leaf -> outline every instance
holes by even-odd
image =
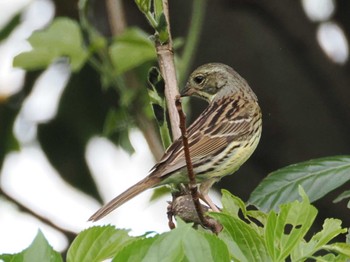
[[[350,190],[347,190],[345,191],[339,195],[336,199],[333,200],[333,203],[337,203],[345,199],[350,198]]]
[[[220,239],[222,239],[226,244],[229,250],[231,255],[235,261],[272,261],[268,254],[263,238],[248,224],[238,218],[230,216],[226,214],[220,213],[210,213],[210,215],[219,221],[223,225],[224,229],[219,235]]]
[[[56,18],[48,28],[42,31],[35,32],[30,36],[28,40],[31,45],[33,50],[19,54],[14,59],[13,65],[16,67],[20,67],[27,70],[32,70],[45,68],[51,64],[56,59],[60,57],[70,57],[70,64],[73,71],[77,71],[82,67],[86,60],[88,55],[84,49],[82,35],[78,23],[73,20],[66,18]]]
[[[350,257],[350,244],[348,243],[336,243],[332,244],[325,246],[325,250],[326,249],[330,251],[338,253],[344,255],[349,259]]]
[[[39,230],[35,238],[29,247],[19,253],[12,255],[7,254],[3,255],[0,255],[0,260],[6,262],[17,262],[38,261],[59,262],[63,261],[61,256],[58,252],[54,251],[45,238],[41,231]]]
[[[272,209],[276,209],[282,203],[286,203],[298,199],[297,189],[300,184],[303,187],[312,202],[322,197],[334,189],[342,185],[346,182],[350,180],[350,156],[335,156],[317,159],[316,159],[288,166],[279,170],[273,172],[264,179],[252,193],[248,202],[257,206],[264,211],[268,211]]]
[[[307,197],[301,188],[299,188],[302,201],[295,201],[291,203],[280,205],[280,211],[277,215],[273,210],[269,213],[265,230],[265,237],[266,245],[270,255],[274,261],[282,261],[287,258],[292,251],[303,238],[310,228],[317,214],[317,209],[310,204]]]
[[[325,245],[334,238],[340,234],[348,232],[346,228],[341,228],[341,220],[331,218],[325,220],[323,225],[323,229],[312,237],[309,242],[301,241],[296,249],[293,250],[291,257],[293,261],[302,261],[313,255],[313,254],[322,249],[325,249]]]
[[[148,35],[141,30],[137,28],[132,28],[127,30],[114,41],[109,50],[111,57],[112,62],[116,69],[118,74],[121,74],[138,66],[148,61],[154,60],[156,57],[156,53],[155,48],[152,42],[149,38]]]
[[[160,186],[162,187],[158,187],[154,189],[152,195],[150,199],[150,203],[152,201],[154,201],[162,197],[162,196],[169,195],[171,192],[170,188],[167,186]]]
[[[151,4],[151,0],[135,0],[135,2],[140,10],[141,12],[146,13],[150,11]]]
[[[151,238],[140,239],[135,241],[128,245],[119,252],[115,256],[112,261],[115,262],[123,261],[124,262],[145,261],[143,259],[147,253],[151,245],[156,241],[157,237],[156,235],[155,237]]]
[[[117,109],[111,109],[108,113],[105,121],[103,130],[103,134],[109,138],[118,146],[121,146],[124,150],[130,154],[134,153],[135,150],[130,141],[129,134],[130,127],[132,127],[132,121],[127,111],[124,108],[120,107]]]
[[[193,229],[191,224],[186,224],[180,220],[178,220],[178,227],[173,230],[151,238],[147,238],[136,241],[127,246],[119,253],[114,257],[113,261],[132,261],[155,262],[159,261],[164,262],[171,261],[201,261],[205,262],[220,261],[230,261],[228,251],[223,241],[215,236],[205,232],[199,232]]]
[[[242,200],[236,196],[232,195],[229,191],[225,190],[222,190],[222,197],[223,213],[225,213],[229,215],[234,217],[239,218],[239,212],[240,210],[245,219],[251,222],[250,224],[253,229],[257,231],[259,235],[263,235],[263,228],[262,226],[266,224],[267,216],[266,214],[258,210],[247,210],[246,206]]]
[[[121,230],[109,225],[110,226],[98,226],[92,227],[80,233],[75,239],[71,245],[68,251],[67,256],[67,261],[69,262],[78,261],[76,262],[85,261],[102,261],[112,257],[125,246],[133,241],[137,240],[137,238],[130,237],[127,230]]]

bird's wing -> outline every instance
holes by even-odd
[[[224,112],[216,112],[216,114],[207,114],[214,108],[208,107],[188,129],[188,139],[191,158],[193,166],[199,165],[203,161],[216,155],[227,147],[227,144],[233,141],[240,141],[246,139],[250,132],[250,122],[253,115],[241,115],[237,114],[233,117],[227,117]],[[161,177],[166,176],[186,166],[186,163],[183,149],[182,138],[178,138],[169,148],[161,160],[151,171]],[[232,110],[232,114],[239,112],[240,110]]]

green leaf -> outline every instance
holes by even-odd
[[[33,50],[19,54],[14,59],[13,65],[16,67],[20,67],[28,70],[32,70],[45,68],[51,64],[56,59],[60,57],[68,57],[70,60],[70,64],[73,71],[77,71],[82,67],[86,60],[88,55],[84,49],[82,35],[78,23],[73,20],[66,18],[56,18],[48,28],[42,31],[35,32],[30,36],[28,40],[31,45]]]
[[[277,215],[273,210],[269,213],[265,230],[265,237],[266,245],[270,255],[274,261],[282,261],[287,258],[294,248],[298,245],[310,228],[317,214],[317,209],[310,204],[307,197],[301,188],[299,190],[303,200],[301,202],[297,201],[290,203],[280,205],[280,211]]]
[[[152,195],[150,199],[150,203],[152,201],[154,201],[162,197],[162,196],[169,195],[171,192],[170,188],[167,186],[160,186],[162,187],[158,187],[153,190]]]
[[[168,41],[169,37],[168,31],[167,28],[167,22],[164,13],[161,13],[157,22],[157,27],[155,28],[158,34],[158,38],[161,43],[166,43]]]
[[[135,241],[128,245],[119,252],[115,256],[112,261],[115,262],[123,261],[124,262],[128,262],[141,261],[146,262],[143,259],[149,250],[152,244],[156,241],[158,236],[154,236],[156,237],[150,238],[140,239]]]
[[[141,12],[146,13],[150,11],[151,5],[151,0],[135,0],[135,2],[140,10]]]
[[[333,243],[335,244],[326,245],[325,248],[326,249],[333,252],[341,254],[345,256],[349,259],[350,257],[350,244],[348,243]]]
[[[261,209],[265,211],[275,209],[282,203],[287,203],[299,198],[297,193],[299,184],[305,189],[307,194],[312,202],[322,197],[334,189],[342,185],[346,182],[350,180],[350,156],[334,156],[324,158],[316,159],[288,166],[279,170],[273,172],[264,179],[252,193],[248,202],[259,207]]]
[[[141,30],[137,28],[132,28],[127,30],[121,35],[116,39],[110,47],[110,51],[111,59],[113,64],[116,68],[118,74],[121,74],[138,66],[148,61],[155,60],[156,56],[155,48],[152,42],[149,38],[148,35]]]
[[[62,258],[60,254],[54,250],[49,244],[40,230],[39,230],[34,240],[28,248],[19,253],[12,255],[7,254],[3,255],[0,255],[0,260],[6,262],[21,262],[40,261],[57,262],[61,262]]]
[[[262,212],[258,210],[247,210],[246,206],[242,200],[236,196],[232,195],[229,191],[225,190],[222,190],[222,197],[223,213],[225,213],[231,216],[238,218],[239,212],[240,211],[246,220],[250,221],[251,223],[250,222],[251,227],[259,233],[259,235],[263,235],[263,228],[262,226],[266,224],[267,216],[267,214]],[[259,223],[256,222],[258,221]]]
[[[163,1],[161,0],[155,0],[153,1],[154,9],[155,18],[158,22],[159,20],[160,15],[163,13]]]
[[[136,241],[127,246],[114,257],[113,261],[132,261],[155,262],[159,261],[164,262],[171,261],[201,261],[205,262],[220,261],[229,261],[229,254],[224,242],[214,235],[204,232],[199,232],[193,229],[191,224],[186,224],[180,220],[178,220],[178,227],[173,230],[151,238],[147,238]]]
[[[323,229],[312,237],[309,242],[300,241],[298,247],[293,250],[291,257],[293,261],[302,261],[307,258],[312,256],[313,254],[322,249],[325,249],[325,245],[331,240],[340,234],[348,232],[346,228],[341,228],[341,221],[337,219],[329,218],[331,219],[326,219],[323,225]]]
[[[102,261],[112,257],[125,246],[129,244],[133,241],[137,240],[137,238],[130,237],[127,230],[121,230],[109,225],[110,226],[98,226],[92,227],[80,233],[73,242],[70,247],[67,254],[67,261],[69,262],[78,261],[76,262],[85,261]]]
[[[223,231],[219,234],[219,238],[223,240],[226,244],[232,257],[238,261],[272,261],[268,254],[263,238],[248,224],[238,218],[230,216],[226,214],[222,213],[210,213],[210,215],[219,221],[224,227]]]
[[[223,212],[225,212],[225,213],[235,217],[238,217],[239,210],[242,210],[244,216],[246,216],[246,208],[244,203],[241,199],[236,196],[232,195],[229,191],[225,190],[222,190],[222,198]]]

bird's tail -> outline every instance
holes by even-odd
[[[151,188],[155,186],[160,182],[160,178],[158,177],[147,176],[147,177],[137,183],[113,199],[104,206],[101,208],[88,219],[88,221],[96,221],[102,218],[111,212],[115,209],[122,205],[126,202],[147,189]]]

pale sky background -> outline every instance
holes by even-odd
[[[62,60],[48,68],[36,81],[32,92],[25,101],[15,123],[14,130],[16,136],[22,145],[22,149],[18,152],[12,152],[7,155],[1,172],[0,181],[1,185],[6,192],[23,204],[31,208],[60,226],[77,233],[93,224],[85,221],[101,206],[95,200],[72,187],[60,178],[56,170],[51,166],[36,139],[37,125],[50,120],[55,116],[61,95],[70,76],[69,66]],[[133,130],[131,134],[131,141],[137,152],[131,156],[115,146],[105,138],[97,137],[92,138],[86,147],[85,158],[105,201],[109,200],[145,176],[154,163],[144,138],[138,130]],[[9,37],[0,43],[0,97],[7,97],[19,91],[22,87],[25,74],[24,70],[12,68],[12,60],[15,55],[22,51],[31,49],[26,40],[33,31],[45,27],[53,18],[54,6],[50,0],[0,0],[0,30],[18,12],[22,9],[22,18],[21,23]],[[21,251],[29,245],[40,228],[55,250],[62,251],[67,247],[67,241],[62,234],[27,214],[19,211],[17,207],[0,196],[0,253],[12,253]],[[147,231],[161,232],[168,230],[166,214],[167,201],[171,197],[165,197],[149,205],[151,189],[132,200],[97,224],[114,224],[119,228],[131,228],[134,235],[142,234]],[[301,0],[302,4],[306,13],[311,20],[318,24],[318,29],[315,35],[326,55],[336,63],[342,64],[347,61],[349,52],[348,43],[341,28],[331,19],[336,7],[333,0]],[[128,179],[118,179],[124,174],[128,174]],[[214,201],[219,202],[217,193]]]

